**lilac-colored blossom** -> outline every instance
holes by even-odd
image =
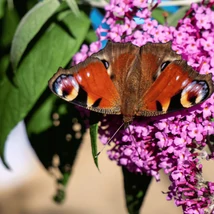
[[[213,120],[214,114],[214,96],[212,96],[202,104],[193,108],[177,112],[167,116],[161,116],[153,118],[136,118],[130,126],[125,130],[121,130],[115,137],[113,141],[113,147],[107,152],[110,159],[116,161],[118,165],[124,166],[132,172],[144,173],[154,176],[156,180],[160,180],[159,170],[163,169],[166,174],[168,174],[171,183],[168,190],[167,199],[170,200],[174,199],[176,205],[182,207],[184,213],[212,213],[214,187],[214,183],[205,181],[202,175],[202,167],[201,160],[203,156],[207,159],[214,159],[214,153],[208,154],[204,154],[203,148],[205,147],[208,135],[214,134],[214,124]],[[205,4],[204,1],[200,4],[193,4],[183,19],[179,21],[177,27],[171,27],[167,25],[161,25],[155,20],[151,18],[151,12],[157,5],[151,5],[146,1],[129,0],[123,1],[115,0],[105,7],[106,13],[104,20],[109,26],[109,29],[98,28],[97,33],[99,40],[91,45],[88,51],[84,45],[78,54],[75,55],[74,62],[77,63],[93,53],[98,51],[101,46],[101,41],[108,39],[118,42],[126,42],[130,41],[137,46],[141,46],[149,42],[154,43],[172,41],[172,49],[182,56],[193,68],[203,74],[214,73],[214,13],[210,8],[214,5],[214,1],[212,0]],[[108,140],[122,123],[121,116],[105,116],[99,131],[101,143],[106,144]],[[136,16],[144,20],[143,24],[137,24],[133,21]]]

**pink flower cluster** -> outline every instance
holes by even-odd
[[[107,152],[110,159],[116,161],[118,165],[124,166],[132,172],[146,173],[153,176],[159,181],[159,170],[162,169],[168,174],[171,182],[168,192],[168,199],[174,199],[177,206],[182,206],[184,213],[212,213],[214,187],[214,183],[205,181],[202,176],[202,169],[201,158],[209,159],[214,156],[208,154],[202,150],[206,144],[208,135],[214,134],[214,123],[211,118],[214,118],[214,95],[200,106],[190,110],[181,111],[167,116],[163,116],[152,118],[136,118],[127,130],[122,130],[115,136],[113,148]],[[112,0],[110,4],[105,8],[106,12],[104,20],[109,26],[109,29],[98,28],[97,33],[99,40],[88,47],[83,45],[81,50],[74,58],[75,63],[82,61],[92,53],[98,51],[101,46],[101,41],[106,39],[118,42],[125,42],[130,41],[136,45],[141,46],[149,42],[157,43],[162,42],[172,41],[172,48],[178,52],[190,65],[201,73],[205,74],[214,72],[214,13],[211,9],[213,2],[197,4],[192,4],[185,17],[179,21],[177,28],[172,27],[165,25],[161,25],[155,20],[151,18],[151,11],[158,5],[150,5],[147,1],[131,0],[122,1],[120,0]],[[111,116],[106,116],[103,121],[99,132],[101,141],[105,144],[122,122],[121,117]],[[138,24],[134,21],[137,17],[143,20],[143,24]]]

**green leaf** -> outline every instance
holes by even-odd
[[[0,59],[0,85],[3,80],[6,73],[6,71],[9,65],[9,55],[5,55],[1,58]]]
[[[4,47],[11,46],[11,42],[12,40],[16,29],[19,21],[19,19],[17,11],[13,8],[6,8],[4,17],[1,21],[2,25],[2,31],[0,36],[0,40],[1,50],[3,46]],[[9,50],[6,51],[9,53]]]
[[[66,195],[64,188],[58,188],[57,191],[56,195],[53,197],[53,199],[56,203],[61,204],[63,202],[64,202]]]
[[[97,140],[98,128],[98,124],[100,120],[100,118],[102,115],[96,112],[90,111],[90,116],[89,120],[90,126],[90,134],[91,142],[92,156],[95,164],[99,171],[98,161],[98,157],[99,155],[97,149]]]
[[[151,176],[148,176],[144,174],[137,174],[129,172],[125,167],[122,168],[124,179],[124,185],[125,193],[126,205],[129,212],[129,214],[139,214],[140,209],[150,183],[152,178]]]
[[[17,67],[19,62],[20,62],[21,58],[29,43],[35,36],[43,26],[44,24],[53,14],[56,11],[60,4],[58,0],[47,0],[45,1],[41,1],[26,14],[21,21],[16,31],[14,38],[12,42],[11,53],[11,60],[13,68],[14,69]]]
[[[6,0],[1,0],[0,3],[0,19],[4,16],[5,8],[5,6]]]
[[[97,41],[97,37],[95,31],[93,30],[89,30],[89,32],[88,32],[86,37],[85,40],[87,42],[90,44],[91,43]]]
[[[27,127],[27,131],[29,135],[34,134],[38,134],[44,131],[53,126],[53,122],[51,117],[51,113],[53,108],[53,106],[57,98],[55,95],[51,94],[51,95],[42,101],[42,100],[36,104],[32,110],[33,110],[33,114],[31,116],[30,114],[30,119],[28,120]],[[43,97],[40,97],[40,99],[43,99]]]
[[[60,204],[64,202],[66,195],[66,187],[70,177],[70,173],[66,173],[66,171],[62,176],[62,178],[60,179],[58,179],[58,184],[59,184],[56,194],[53,198],[56,203]]]
[[[152,11],[152,17],[160,23],[160,24],[164,24],[165,20],[163,14],[165,11],[164,10],[160,8],[156,8],[156,9]]]
[[[80,115],[80,112],[76,109],[74,105],[68,103],[63,100],[56,97],[55,101],[49,106],[49,102],[45,101],[49,99],[52,103],[53,94],[51,94],[50,90],[46,90],[42,95],[35,105],[37,107],[32,109],[25,120],[31,145],[35,151],[39,159],[46,169],[51,171],[52,177],[56,171],[57,173],[55,179],[57,186],[56,194],[53,199],[58,203],[62,203],[64,201],[66,194],[66,189],[68,181],[72,173],[72,168],[75,162],[76,157],[84,136],[86,129],[84,121]],[[40,126],[44,128],[41,132],[37,133],[37,128],[29,129],[29,124],[33,125],[34,124]],[[46,119],[48,123],[51,119],[53,126],[45,128],[41,123],[46,123]],[[38,114],[38,113],[42,107],[45,111],[41,114]],[[43,107],[48,104],[48,111]],[[40,119],[40,123],[36,122]],[[43,113],[44,118],[41,117]],[[50,107],[52,105],[52,110]]]
[[[70,8],[76,16],[79,16],[80,12],[77,4],[75,0],[66,0],[67,3]]]
[[[24,118],[33,106],[47,86],[48,81],[52,75],[56,72],[59,66],[65,66],[70,60],[73,55],[78,49],[85,37],[89,28],[90,22],[86,15],[83,13],[77,18],[71,11],[61,19],[58,19],[58,22],[51,24],[40,38],[32,47],[20,65],[13,81],[16,84],[12,84],[10,80],[6,78],[0,86],[0,116],[1,120],[0,127],[0,154],[3,158],[4,144],[6,138],[10,131],[18,122]]]
[[[98,155],[97,146],[97,139],[98,127],[98,123],[93,123],[95,124],[90,125],[90,134],[91,142],[92,156],[95,164],[99,171],[98,161],[98,158],[97,153]]]
[[[1,24],[0,29],[1,32],[0,37],[0,78],[0,85],[4,78],[4,77],[9,69],[10,55],[9,56],[11,46],[11,42],[13,38],[14,34],[19,22],[19,17],[17,12],[15,9],[8,6],[9,7],[5,7],[4,16],[1,20]]]
[[[171,15],[169,16],[167,20],[169,25],[172,26],[177,26],[179,20],[184,17],[184,16],[189,8],[188,6],[185,6],[181,8],[177,11]]]

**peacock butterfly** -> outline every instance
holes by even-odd
[[[49,81],[49,86],[52,91],[61,98],[67,101],[86,108],[90,110],[106,114],[122,114],[124,123],[127,124],[132,121],[135,116],[155,116],[177,110],[191,107],[202,102],[212,95],[214,88],[211,74],[202,75],[195,71],[192,67],[188,66],[186,61],[182,60],[181,56],[171,49],[171,42],[165,43],[148,43],[139,48],[131,43],[115,43],[109,41],[105,48],[89,57],[84,61],[68,69],[59,68],[57,72]]]

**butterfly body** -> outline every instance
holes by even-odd
[[[50,89],[61,98],[73,103],[94,111],[106,114],[122,114],[125,123],[131,122],[135,116],[154,116],[185,108],[188,108],[205,100],[213,93],[214,87],[211,74],[201,75],[188,65],[176,52],[172,50],[170,42],[164,44],[158,43],[159,44],[148,43],[142,47],[138,47],[130,43],[118,43],[108,42],[107,46],[102,50],[92,55],[83,62],[69,69],[65,69],[59,68],[58,72],[50,79],[49,84]]]

